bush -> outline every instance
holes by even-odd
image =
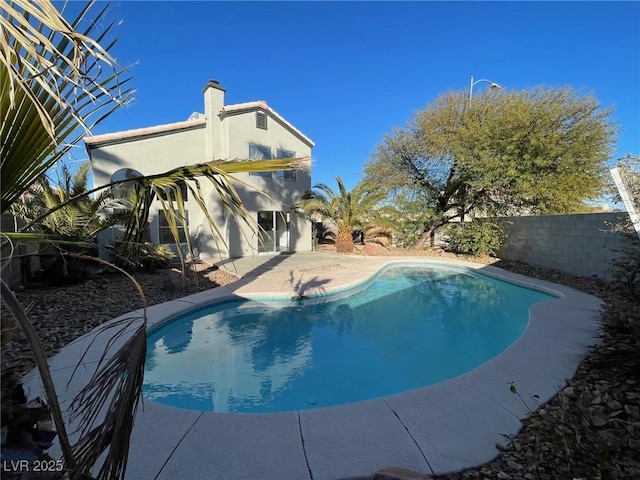
[[[142,243],[118,242],[115,247],[114,251],[116,258],[115,263],[126,270],[135,271],[148,271],[152,272],[158,269],[168,268],[174,256],[174,254],[170,247],[166,245],[158,245],[147,242]]]
[[[631,239],[630,244],[618,252],[622,255],[614,262],[616,278],[619,282],[623,284],[629,294],[634,297],[640,298],[640,240],[636,237]]]
[[[495,256],[503,244],[505,237],[503,229],[496,223],[488,221],[475,221],[467,223],[449,224],[444,228],[445,238],[445,244],[444,249],[451,252],[472,255],[474,256],[487,255]]]
[[[631,296],[640,299],[640,240],[632,224],[629,215],[616,218],[618,219],[614,222],[605,222],[609,232],[623,236],[627,241],[627,245],[618,250],[610,249],[618,254],[618,258],[613,262],[616,278],[626,289]]]

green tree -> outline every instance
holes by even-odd
[[[14,204],[98,122],[130,101],[132,93],[126,68],[120,66],[108,52],[114,45],[113,31],[117,23],[110,20],[110,5],[89,1],[71,22],[48,0],[0,1],[0,104],[1,214],[10,212]],[[79,420],[79,440],[71,445],[44,350],[28,315],[6,283],[0,281],[2,301],[27,338],[42,381],[46,398],[60,442],[67,476],[71,478],[90,478],[92,467],[102,459],[96,478],[112,480],[125,477],[130,437],[140,398],[146,351],[146,305],[143,292],[133,277],[129,276],[140,294],[144,306],[142,317],[126,321],[137,321],[135,332],[113,356],[104,359],[94,376],[71,404],[72,415]],[[137,190],[132,201],[131,229],[144,224],[152,201],[159,191],[173,191],[170,201],[180,212],[184,208],[179,195],[179,184],[188,180],[190,192],[209,220],[212,230],[217,231],[200,190],[199,180],[211,181],[225,206],[239,221],[251,221],[233,184],[232,173],[243,172],[287,170],[308,166],[308,159],[293,158],[262,161],[214,161],[178,168],[162,174],[136,179]],[[10,242],[29,241],[60,243],[60,239],[38,231],[51,216],[70,207],[81,199],[108,189],[123,181],[76,195],[45,211],[17,233],[2,232],[2,247]],[[7,315],[2,315],[2,327],[7,326]],[[178,238],[177,228],[172,228],[173,237]],[[119,324],[115,329],[125,329],[127,325]]]
[[[397,245],[401,247],[409,248],[417,243],[424,225],[436,223],[437,219],[435,210],[429,200],[421,191],[402,191],[394,195],[393,199],[396,212],[393,216],[394,228],[394,240]]]
[[[360,235],[363,240],[367,229],[374,226],[385,226],[390,223],[391,208],[387,206],[381,206],[381,202],[386,198],[386,193],[368,181],[360,181],[351,191],[347,190],[340,176],[335,176],[338,187],[337,192],[325,184],[315,184],[311,197],[304,202],[303,207],[309,214],[316,215],[325,220],[331,220],[337,227],[336,244],[336,251],[342,253],[351,253],[354,247],[353,236]]]
[[[617,126],[611,119],[612,109],[603,109],[593,96],[579,94],[571,88],[538,88],[517,92],[491,91],[470,100],[465,92],[453,92],[442,95],[412,118],[406,127],[397,129],[386,135],[365,167],[366,178],[393,194],[421,191],[434,210],[433,219],[422,226],[420,239],[415,246],[420,249],[437,229],[457,217],[464,218],[468,213],[503,214],[534,213],[565,213],[581,211],[588,200],[595,198],[602,192],[607,161],[612,151]]]

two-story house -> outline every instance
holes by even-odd
[[[161,173],[174,168],[214,160],[224,160],[305,157],[310,158],[314,142],[262,101],[224,106],[225,88],[212,79],[204,89],[204,114],[194,112],[187,121],[84,138],[92,167],[95,188],[113,181]],[[240,181],[234,184],[245,206],[260,228],[236,222],[221,203],[212,185],[207,181],[201,182],[208,209],[224,238],[216,242],[205,216],[192,199],[187,198],[188,233],[194,246],[201,259],[233,258],[268,253],[307,251],[312,249],[311,222],[297,211],[303,195],[311,189],[311,171],[279,171],[252,174],[246,173],[233,175]],[[151,210],[149,229],[151,241],[162,244],[173,242],[160,202],[156,200]]]

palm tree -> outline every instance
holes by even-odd
[[[53,187],[47,175],[44,175],[29,187],[11,207],[11,215],[25,224],[32,224],[34,232],[46,234],[52,238],[65,239],[65,250],[80,253],[88,254],[94,251],[93,247],[98,233],[113,225],[124,225],[131,214],[131,200],[124,198],[112,198],[110,191],[105,190],[94,196],[84,195],[88,190],[87,186],[90,163],[85,161],[73,174],[67,165],[63,164],[58,176],[57,184]],[[39,256],[45,277],[51,282],[57,284],[78,281],[86,277],[87,261],[65,258],[60,248],[53,246],[46,246],[44,250],[40,247]]]
[[[97,123],[130,101],[133,93],[127,68],[120,66],[109,53],[116,41],[112,36],[116,22],[109,21],[110,5],[89,1],[73,20],[68,22],[49,0],[14,0],[0,2],[0,105],[1,213],[8,213],[23,194],[28,191]],[[89,383],[72,402],[72,413],[80,419],[80,439],[71,445],[44,351],[27,313],[6,283],[0,281],[2,300],[29,341],[60,442],[67,473],[72,478],[89,478],[93,467],[100,458],[104,460],[95,478],[109,480],[123,478],[125,474],[131,433],[140,397],[146,351],[146,313],[144,309],[136,330],[117,353],[104,361]],[[198,183],[202,179],[212,182],[224,204],[239,221],[250,219],[232,183],[234,173],[296,169],[308,165],[308,159],[293,158],[264,161],[209,162],[176,169],[162,174],[138,179],[138,188],[133,200],[129,225],[132,232],[148,218],[150,202],[158,192],[168,190],[177,192],[171,200],[179,212],[182,208],[179,184],[187,179],[195,200],[209,219],[212,230],[217,231],[214,223],[207,211]],[[42,226],[56,213],[74,211],[70,206],[83,198],[106,191],[121,181],[87,192],[77,192],[54,207],[45,206],[43,212],[17,233],[2,232],[3,246],[10,242],[31,241],[60,243],[60,239],[43,230]],[[145,305],[144,294],[133,278],[128,276],[137,288]],[[173,232],[177,242],[179,232],[174,228]],[[3,328],[8,320],[2,315]]]
[[[353,236],[360,235],[363,242],[366,230],[373,226],[387,226],[390,222],[388,214],[394,209],[388,206],[380,206],[381,202],[386,198],[386,194],[371,182],[361,181],[350,191],[346,189],[340,176],[336,176],[338,187],[338,193],[325,184],[316,184],[311,195],[303,204],[304,210],[325,220],[330,220],[337,226],[336,245],[336,251],[340,253],[351,253],[354,247]]]
[[[92,241],[99,232],[111,226],[123,223],[129,217],[132,204],[127,198],[112,198],[111,192],[105,189],[94,197],[85,195],[89,190],[87,186],[90,163],[85,161],[74,173],[63,163],[56,187],[52,186],[48,176],[44,175],[30,186],[28,190],[11,207],[12,214],[29,224],[40,218],[35,226],[43,233],[53,234],[88,242]]]

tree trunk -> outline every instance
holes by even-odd
[[[424,248],[424,246],[426,243],[427,239],[429,239],[431,248],[434,246],[435,232],[438,227],[437,226],[433,226],[428,229],[423,231],[420,237],[416,243],[413,247],[413,249],[419,250]]]
[[[337,253],[350,253],[353,251],[354,245],[352,236],[350,232],[339,232],[336,238],[335,244]]]

